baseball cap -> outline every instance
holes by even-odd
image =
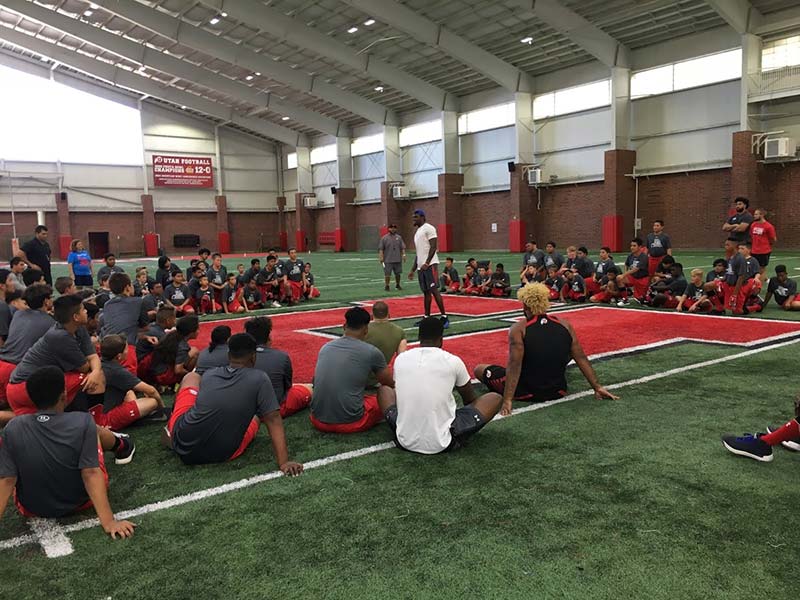
[[[413,215],[422,216],[423,216],[424,218],[425,214],[424,210],[420,209],[416,209],[413,213]]]

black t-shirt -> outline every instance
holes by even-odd
[[[509,274],[505,272],[501,273],[494,272],[491,276],[491,283],[492,287],[501,288],[505,288],[510,287],[510,278]]]
[[[565,283],[565,279],[559,275],[554,277],[549,277],[545,280],[544,284],[554,291],[558,292],[559,294]]]
[[[554,251],[554,252],[550,254],[546,254],[543,261],[545,267],[549,268],[555,266],[559,271],[564,264],[563,256],[559,253]]]
[[[744,263],[744,259],[742,255],[736,252],[728,261],[728,265],[725,274],[726,283],[730,286],[735,286],[737,282],[740,270],[742,269]]]
[[[741,213],[736,213],[727,219],[728,224],[738,225],[746,222],[748,225],[747,229],[742,232],[729,232],[729,237],[733,238],[738,242],[750,241],[750,225],[753,221],[753,216],[749,211],[745,210]]]
[[[238,287],[236,286],[231,287],[230,284],[226,284],[223,288],[222,293],[222,297],[224,302],[229,304],[235,300],[238,293]]]
[[[684,293],[681,295],[685,295],[688,299],[692,299],[696,301],[700,299],[704,294],[703,286],[697,286],[693,283],[689,282],[686,288]]]
[[[185,464],[201,464],[227,461],[239,447],[253,417],[259,418],[280,409],[270,380],[265,373],[257,369],[243,368],[219,367],[206,372],[202,377],[200,389],[195,405],[175,422],[172,439],[174,449]]]
[[[678,297],[683,295],[686,291],[688,284],[687,280],[682,276],[676,278],[669,282],[665,288],[665,290],[671,293],[674,297]]]
[[[8,423],[3,431],[0,446],[0,477],[16,477],[16,492],[18,500],[29,511],[41,517],[52,518],[66,516],[89,500],[81,474],[82,469],[99,467],[97,428],[91,416],[85,412],[70,412],[40,411],[35,414],[18,416]]]
[[[791,279],[787,279],[782,285],[775,276],[769,280],[768,288],[768,292],[773,294],[774,297],[777,304],[781,306],[789,299],[793,299],[797,292],[797,283]]]
[[[142,303],[143,309],[147,312],[157,310],[159,304],[165,301],[163,294],[157,294],[150,293],[142,298]]]
[[[244,298],[246,302],[251,305],[256,304],[260,304],[262,301],[262,297],[260,292],[258,289],[254,289],[247,287],[244,292]]]
[[[572,276],[572,280],[569,285],[572,291],[578,293],[585,293],[586,289],[585,280],[580,274],[576,274]]]
[[[545,254],[542,250],[538,249],[531,252],[526,252],[523,259],[523,266],[532,266],[539,267],[544,265]]]
[[[751,256],[746,259],[742,257],[743,259],[739,264],[737,274],[740,278],[743,276],[745,282],[756,277],[754,276],[760,272],[760,266],[758,260]]]
[[[612,258],[608,258],[604,260],[600,260],[596,263],[595,270],[596,279],[599,280],[603,277],[607,275],[609,269],[615,266],[615,262]]]
[[[450,278],[451,282],[458,282],[459,278],[458,272],[455,267],[446,267],[442,270],[443,275],[447,275]]]
[[[33,263],[41,268],[47,284],[52,285],[51,265],[50,264],[51,250],[48,242],[41,242],[35,237],[25,243],[21,248],[25,253],[30,263]]]
[[[207,298],[210,303],[214,296],[214,291],[210,286],[204,290],[198,287],[195,293],[195,297],[198,302],[198,304],[202,301],[203,297]]]
[[[104,397],[104,412],[108,412],[122,403],[127,393],[139,384],[142,381],[115,360],[110,360],[102,359],[101,364],[106,380],[106,389]]]
[[[581,277],[585,279],[592,277],[595,267],[593,261],[587,257],[576,257],[574,264],[574,268]]]
[[[96,350],[86,329],[80,326],[75,335],[70,334],[62,325],[56,324],[53,328],[49,329],[29,350],[12,374],[10,379],[10,383],[18,383],[26,381],[36,370],[44,366],[56,366],[65,372],[74,371],[85,364],[88,357],[96,354]]]
[[[304,268],[304,264],[302,260],[299,259],[295,261],[287,260],[284,264],[285,272],[289,281],[300,282],[302,281],[302,279]]]
[[[224,265],[220,265],[219,270],[215,269],[213,265],[208,268],[207,274],[209,279],[209,283],[215,285],[224,285],[227,279],[227,269]]]

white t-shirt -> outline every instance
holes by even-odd
[[[471,379],[465,365],[461,359],[439,348],[429,347],[418,347],[397,355],[394,366],[398,414],[396,432],[397,439],[405,449],[424,454],[434,454],[445,450],[450,444],[452,439],[450,428],[455,417],[456,403],[452,393],[454,387],[466,385]]]
[[[419,268],[425,263],[431,247],[430,240],[438,237],[436,230],[433,226],[428,223],[424,223],[417,230],[414,236],[414,242],[416,250],[416,254],[417,268]],[[433,265],[439,263],[438,253],[434,253],[433,257],[429,264]]]

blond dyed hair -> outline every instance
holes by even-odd
[[[705,274],[704,273],[703,269],[697,268],[691,270],[690,275],[693,276],[697,276],[701,277]]]
[[[517,298],[527,307],[529,311],[535,315],[544,314],[549,310],[550,306],[549,294],[550,292],[548,287],[541,283],[529,283],[517,291]]]

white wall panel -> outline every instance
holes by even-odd
[[[381,183],[385,178],[385,157],[383,152],[378,152],[369,154],[353,157],[353,170],[354,184],[356,191],[356,201],[361,202],[380,199],[380,191]]]
[[[441,141],[435,141],[402,148],[401,153],[402,176],[410,191],[420,195],[438,194],[438,176],[442,171]]]
[[[510,160],[514,160],[515,149],[514,126],[474,133],[460,136],[460,151],[461,169],[464,176],[464,188],[475,189],[497,188],[510,185],[507,164]]]

